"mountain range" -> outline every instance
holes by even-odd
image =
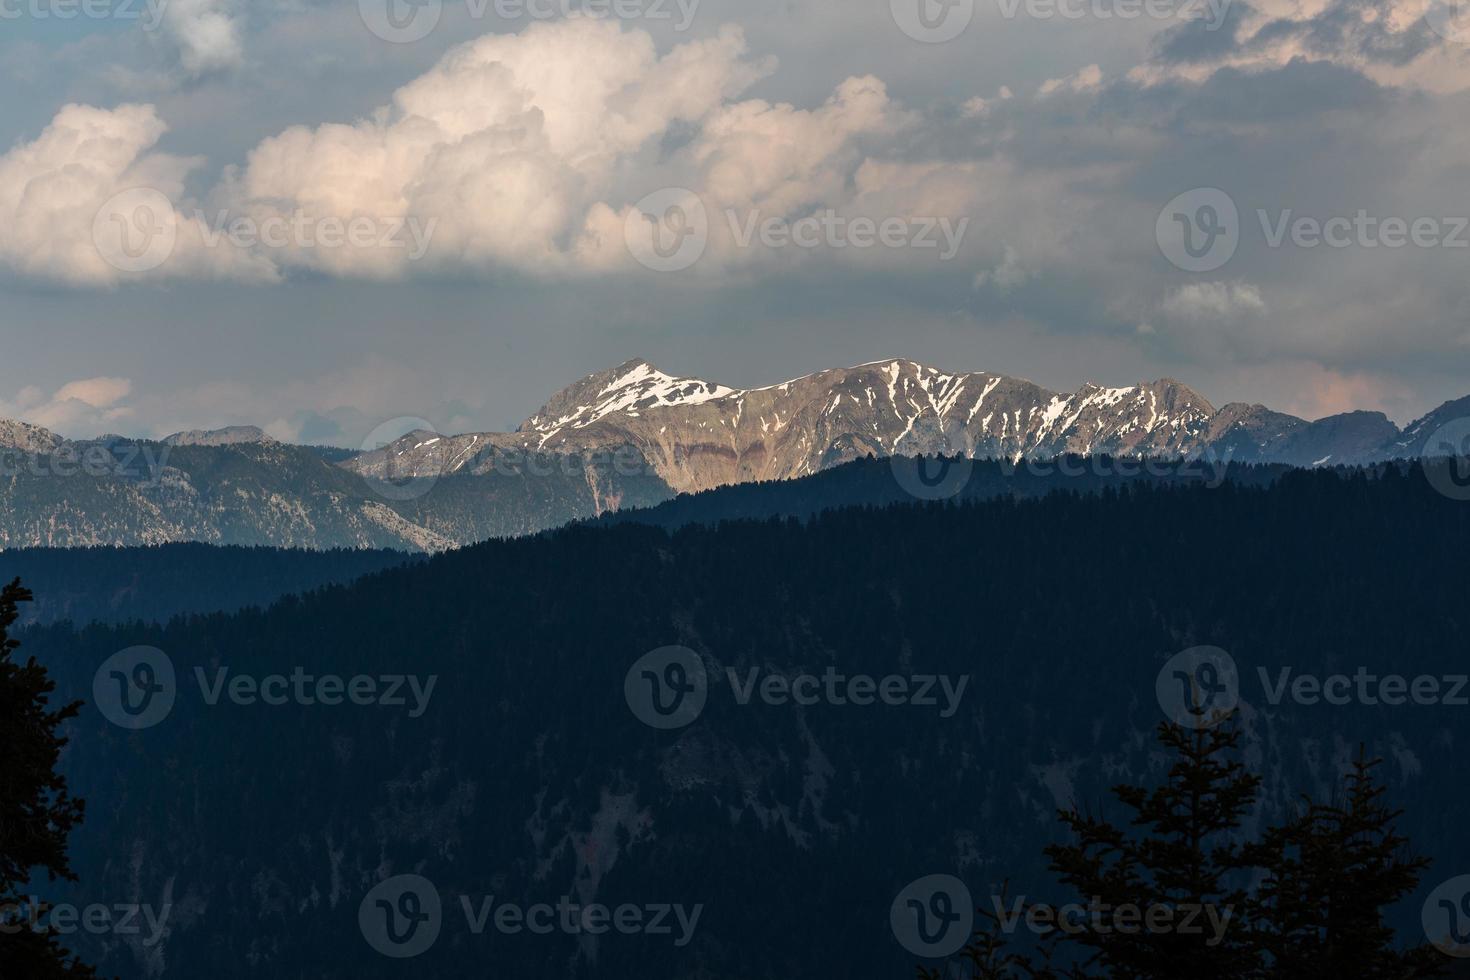
[[[1447,421],[1470,415],[1470,396],[1446,404],[1402,431],[1382,413],[1357,411],[1309,421],[1259,406],[1233,402],[1218,409],[1192,389],[1172,379],[1111,388],[1088,383],[1071,394],[1053,392],[1026,380],[986,372],[950,374],[909,360],[894,359],[813,374],[770,387],[737,390],[713,382],[669,375],[643,359],[589,376],[558,393],[513,433],[462,434],[428,447],[417,433],[349,463],[358,472],[428,475],[477,469],[487,455],[510,448],[576,453],[635,447],[676,492],[694,492],[722,485],[807,475],[863,456],[955,454],[995,458],[1051,458],[1062,454],[1158,457],[1212,456],[1236,462],[1276,462],[1299,466],[1356,464],[1417,454],[1423,439]]]
[[[1260,406],[1233,402],[1220,408],[1172,378],[1118,388],[1087,384],[1074,393],[1053,392],[1023,379],[985,372],[952,374],[901,358],[824,371],[768,387],[745,389],[667,374],[643,359],[584,377],[556,394],[513,432],[445,434],[420,430],[358,453],[284,444],[252,426],[177,433],[158,442],[134,442],[111,436],[79,443],[23,422],[0,423],[0,547],[152,544],[182,540],[295,547],[381,547],[434,551],[495,536],[517,535],[731,484],[797,479],[864,457],[955,455],[1012,460],[1074,454],[1330,466],[1417,456],[1441,425],[1470,415],[1470,396],[1449,402],[1401,430],[1382,413],[1357,411],[1309,421]],[[90,457],[101,466],[76,466]]]

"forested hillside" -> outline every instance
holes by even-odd
[[[168,933],[156,944],[78,936],[74,942],[107,972],[167,978],[474,976],[668,978],[912,976],[915,958],[887,930],[889,904],[911,881],[937,872],[961,877],[983,905],[1007,877],[1033,899],[1050,897],[1039,849],[1058,833],[1054,810],[1075,801],[1104,805],[1108,785],[1157,780],[1163,765],[1152,731],[1164,716],[1155,685],[1171,656],[1200,644],[1223,648],[1238,662],[1244,761],[1265,780],[1253,823],[1332,792],[1360,744],[1388,761],[1382,771],[1410,839],[1435,861],[1419,891],[1391,914],[1405,942],[1422,943],[1418,909],[1432,887],[1470,867],[1464,835],[1463,706],[1302,703],[1270,695],[1279,674],[1463,675],[1470,506],[1436,492],[1415,467],[1382,473],[1291,472],[1268,487],[1131,487],[1095,494],[838,510],[813,518],[684,527],[586,527],[466,548],[270,608],[152,627],[32,628],[21,639],[59,678],[59,697],[94,699],[94,673],[117,652],[143,643],[165,653],[176,677],[170,712],[133,732],[88,707],[74,724],[64,766],[90,817],[73,839],[79,899],[172,905]],[[477,915],[493,902],[702,907],[690,935],[504,932]],[[365,941],[358,913],[382,880],[419,874],[443,901],[436,940],[412,961],[384,957]],[[709,682],[703,712],[682,728],[651,728],[636,701],[640,657],[673,644],[689,648]],[[402,704],[237,701],[223,683],[298,673],[416,679]],[[766,685],[830,676],[939,680],[931,702],[768,699]]]
[[[93,622],[166,622],[175,615],[237,610],[247,606],[266,606],[282,596],[304,592],[330,584],[348,582],[370,572],[401,565],[417,558],[399,551],[337,549],[322,551],[182,543],[132,548],[21,549],[0,552],[0,578],[7,582],[19,576],[36,594],[36,600],[22,607],[24,623],[68,620],[80,626]]]

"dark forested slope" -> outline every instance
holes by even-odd
[[[75,723],[64,767],[91,808],[75,841],[76,901],[169,904],[173,917],[159,942],[78,935],[74,943],[111,973],[169,978],[474,976],[660,978],[911,977],[914,959],[887,930],[889,903],[912,880],[940,872],[962,878],[982,905],[1007,876],[1032,898],[1048,897],[1039,848],[1056,834],[1055,807],[1105,799],[1109,784],[1159,778],[1157,677],[1172,655],[1200,643],[1221,647],[1237,660],[1246,763],[1265,778],[1259,818],[1281,813],[1305,793],[1328,796],[1360,742],[1388,760],[1383,770],[1412,841],[1436,860],[1420,892],[1392,915],[1410,943],[1428,890],[1470,867],[1462,762],[1467,706],[1273,702],[1257,671],[1432,676],[1465,674],[1470,505],[1440,494],[1413,468],[1383,474],[1289,473],[1268,488],[1135,486],[1099,494],[833,511],[811,521],[730,522],[716,528],[586,527],[463,549],[272,607],[151,627],[33,628],[22,639],[58,675],[62,695],[93,699],[99,665],[141,643],[166,653],[175,675],[172,707],[150,727],[129,732],[90,705]],[[571,903],[702,908],[689,935],[504,931],[476,916],[490,906]],[[213,699],[222,677],[317,676],[436,679],[431,694],[400,705]],[[668,644],[686,647],[709,679],[704,710],[684,728],[656,729],[637,694],[644,679],[690,677],[634,663]],[[372,890],[418,874],[442,901],[432,942],[413,960],[382,956],[362,931],[379,909],[428,913]],[[862,705],[821,695],[805,706],[758,691],[830,675],[900,679],[911,696],[926,676],[964,685],[958,698]]]

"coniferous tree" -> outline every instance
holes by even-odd
[[[1384,910],[1413,892],[1428,861],[1410,852],[1409,843],[1394,827],[1402,812],[1390,809],[1383,800],[1387,790],[1375,781],[1374,771],[1382,760],[1369,760],[1361,749],[1347,780],[1345,799],[1330,804],[1308,803],[1299,819],[1268,830],[1254,857],[1267,871],[1252,910],[1258,941],[1269,960],[1267,977],[1309,980],[1352,976],[1372,980],[1387,980],[1440,975],[1441,958],[1429,947],[1396,950],[1393,930],[1383,921]]]
[[[1158,730],[1159,741],[1176,756],[1164,783],[1153,789],[1120,784],[1113,793],[1132,813],[1129,829],[1076,809],[1059,814],[1076,841],[1047,847],[1052,869],[1086,901],[1099,900],[1104,907],[1143,909],[1146,922],[1125,929],[1104,918],[1101,928],[1088,921],[1068,939],[1096,951],[1091,961],[1111,976],[1135,978],[1237,978],[1250,971],[1257,959],[1240,923],[1248,895],[1231,879],[1246,868],[1244,849],[1233,837],[1256,795],[1261,780],[1228,754],[1238,748],[1239,733],[1230,726],[1190,729],[1166,722]],[[1146,920],[1151,910],[1172,911],[1165,926],[1154,928]]]
[[[19,643],[8,636],[8,629],[18,618],[18,604],[32,600],[17,580],[0,589],[0,976],[42,980],[96,976],[92,969],[76,961],[44,928],[45,906],[35,908],[25,890],[34,873],[43,869],[50,880],[76,880],[68,862],[67,841],[70,830],[84,818],[84,802],[70,797],[65,779],[55,771],[60,753],[68,741],[57,733],[60,725],[77,714],[80,702],[53,709],[49,704],[55,685],[34,658],[21,665],[11,659]]]
[[[1087,901],[1099,899],[1103,906],[1180,909],[1197,905],[1231,912],[1224,938],[1164,929],[1118,930],[1116,920],[1048,934],[1035,955],[1009,951],[1002,924],[990,909],[976,910],[985,921],[949,971],[919,969],[920,980],[1027,978],[1035,980],[1094,977],[1127,978],[1212,977],[1263,980],[1403,980],[1444,975],[1444,960],[1428,945],[1400,951],[1383,912],[1413,892],[1428,861],[1416,855],[1394,825],[1403,812],[1389,808],[1373,773],[1382,760],[1369,760],[1361,749],[1341,799],[1329,804],[1306,801],[1300,816],[1265,831],[1259,843],[1243,844],[1233,839],[1261,781],[1223,753],[1236,749],[1240,733],[1227,727],[1191,731],[1165,722],[1159,729],[1160,742],[1177,753],[1166,782],[1156,789],[1119,785],[1113,794],[1134,812],[1130,830],[1076,809],[1058,814],[1076,840],[1046,848],[1053,869]],[[1077,962],[1060,969],[1052,965],[1071,943],[1085,947]],[[1232,883],[1254,869],[1265,875],[1249,893]]]

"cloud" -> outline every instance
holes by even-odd
[[[1436,0],[1258,0],[1252,3],[1236,0],[1227,7],[1223,21],[1197,19],[1164,31],[1154,39],[1154,57],[1132,69],[1129,78],[1140,84],[1153,85],[1180,80],[1202,82],[1223,67],[1255,72],[1297,63],[1327,63],[1350,68],[1383,85],[1411,85],[1436,92],[1459,92],[1470,86],[1470,48],[1435,30],[1434,17],[1447,6]],[[1447,24],[1440,30],[1454,34]]]
[[[0,252],[21,270],[91,284],[112,284],[123,278],[96,254],[93,219],[110,196],[139,185],[160,191],[158,210],[177,231],[178,243],[159,265],[121,270],[134,278],[214,275],[268,282],[297,270],[336,276],[397,279],[419,270],[484,276],[503,269],[549,278],[637,269],[623,236],[637,201],[660,187],[689,187],[712,212],[709,270],[746,265],[780,266],[785,258],[740,246],[736,226],[748,220],[800,220],[831,212],[846,220],[924,217],[962,219],[971,164],[900,159],[911,154],[899,138],[921,119],[892,101],[882,80],[872,76],[849,77],[815,109],[737,96],[772,70],[769,60],[750,57],[738,28],[676,45],[661,57],[649,33],[611,21],[576,17],[532,24],[518,35],[489,35],[452,49],[430,70],[397,90],[390,104],[356,123],[293,127],[256,145],[242,166],[229,167],[204,202],[182,198],[183,175],[198,163],[149,152],[165,129],[152,106],[67,107],[37,143],[22,145],[3,158],[17,187],[79,168],[88,178],[22,229],[0,229]],[[62,138],[80,119],[111,132],[109,142]],[[131,232],[131,211],[115,218]],[[364,232],[343,242],[343,227]]]
[[[1064,91],[1075,93],[1083,93],[1096,90],[1101,86],[1102,72],[1099,65],[1093,63],[1068,76],[1047,80],[1040,86],[1038,94],[1043,97]]]
[[[973,97],[965,101],[961,107],[962,116],[968,119],[984,118],[989,115],[994,107],[999,103],[1013,98],[1013,92],[1009,87],[1002,85],[994,98],[988,99],[978,96]]]
[[[193,162],[179,158],[146,154],[166,129],[152,106],[124,105],[110,111],[75,104],[63,107],[37,140],[17,146],[0,159],[0,257],[23,272],[40,277],[57,277],[78,282],[104,283],[114,281],[117,270],[107,265],[91,240],[97,210],[112,196],[131,186],[150,185],[177,192]]]
[[[983,270],[976,275],[974,285],[977,290],[991,285],[1000,293],[1007,292],[1031,278],[1032,274],[1022,264],[1019,253],[1012,245],[1006,244],[1003,248],[1003,254],[1000,263],[992,269]]]
[[[69,382],[57,391],[53,397],[54,401],[61,402],[74,400],[92,408],[110,408],[129,395],[132,387],[131,381],[125,378],[109,377],[97,377]]]
[[[1168,295],[1159,306],[1167,316],[1187,320],[1227,320],[1245,316],[1262,316],[1266,311],[1266,305],[1258,288],[1248,283],[1207,282],[1191,284],[1180,287]]]
[[[170,203],[183,197],[184,177],[202,161],[151,151],[167,128],[150,105],[123,105],[111,110],[81,105],[66,105],[36,140],[18,145],[0,159],[0,260],[27,275],[83,285],[111,285],[121,280],[120,255],[107,248],[107,235],[123,235],[135,242],[162,243],[155,229],[169,228],[169,257],[159,270],[160,275],[226,275],[249,278],[270,276],[269,270],[249,256],[228,249],[208,248],[203,224],[174,210]],[[127,205],[140,190],[149,195],[135,208]],[[146,222],[147,235],[136,234],[131,220]],[[123,222],[120,231],[109,219]]]
[[[657,144],[674,126],[704,123],[731,97],[765,74],[764,63],[746,58],[743,35],[731,28],[711,38],[679,45],[661,58],[647,32],[622,29],[616,22],[576,18],[552,23],[534,23],[518,35],[490,35],[451,50],[435,67],[396,92],[391,103],[358,124],[292,128],[253,149],[245,166],[229,176],[222,196],[233,208],[261,220],[296,213],[368,218],[388,224],[411,216],[432,230],[431,264],[480,271],[506,266],[541,275],[572,271],[578,262],[573,247],[589,210],[641,161],[657,158]],[[407,272],[408,254],[391,248],[329,249],[292,247],[272,257],[280,264],[345,275],[398,276]]]
[[[116,377],[96,377],[68,382],[48,397],[36,386],[27,386],[18,393],[14,402],[0,401],[0,418],[19,418],[67,436],[99,434],[112,424],[132,418],[133,410],[122,402],[131,394],[132,384],[129,379]]]
[[[162,27],[177,46],[181,65],[188,74],[197,76],[209,72],[237,67],[243,63],[243,47],[242,30],[235,7],[235,0],[167,0],[164,9]]]

